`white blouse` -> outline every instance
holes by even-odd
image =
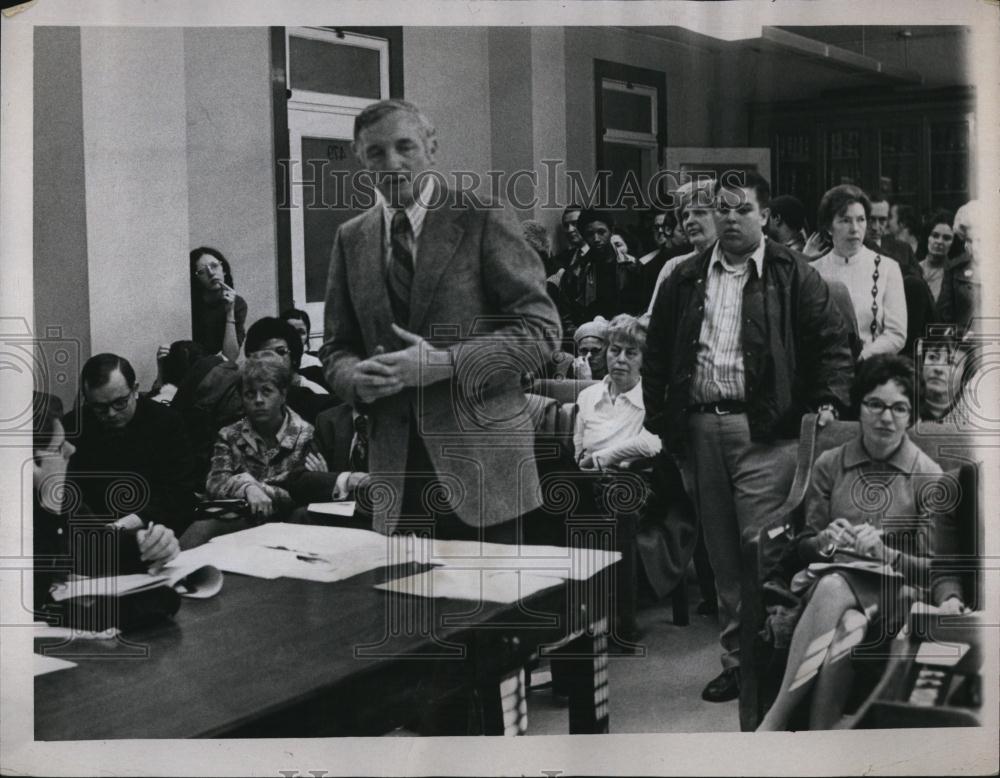
[[[881,353],[896,354],[904,348],[907,334],[907,311],[901,270],[895,260],[884,254],[878,254],[864,246],[853,257],[845,258],[832,251],[811,263],[825,280],[838,280],[846,286],[853,304],[860,338],[863,343],[860,360]],[[877,255],[881,257],[878,263],[878,280],[874,279]],[[876,306],[874,316],[872,309],[873,299]],[[875,324],[874,337],[872,331],[873,320]]]
[[[593,455],[595,468],[602,470],[637,458],[654,456],[663,448],[660,438],[644,428],[645,411],[642,395],[642,381],[638,381],[635,387],[612,400],[609,391],[611,379],[608,375],[599,383],[587,387],[581,391],[577,399],[578,411],[574,436],[575,455],[578,463],[584,455]]]

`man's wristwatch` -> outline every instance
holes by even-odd
[[[825,411],[829,411],[835,419],[839,419],[839,414],[835,405],[831,403],[825,403],[817,407],[817,413],[821,413]]]

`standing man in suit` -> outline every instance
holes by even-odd
[[[558,314],[546,291],[542,261],[528,245],[510,211],[501,206],[475,207],[443,186],[443,177],[432,173],[437,147],[434,127],[417,106],[395,99],[374,103],[355,117],[354,150],[363,167],[375,177],[378,203],[340,227],[334,240],[325,309],[326,340],[320,352],[328,382],[345,401],[368,416],[370,487],[374,528],[387,533],[403,529],[408,520],[433,525],[436,537],[515,541],[517,519],[541,505],[534,457],[532,420],[519,381],[524,372],[540,373],[561,339]]]
[[[687,470],[717,585],[721,626],[723,672],[703,689],[703,700],[720,702],[737,698],[740,686],[739,622],[742,572],[741,539],[755,535],[776,512],[787,496],[795,466],[795,442],[804,412],[819,412],[822,425],[849,407],[849,388],[853,372],[846,328],[832,302],[825,282],[803,256],[764,238],[769,196],[768,183],[756,173],[747,173],[744,180],[716,182],[715,224],[718,240],[686,261],[670,274],[654,299],[642,375],[647,429],[658,434]]]

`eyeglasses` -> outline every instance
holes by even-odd
[[[584,348],[579,348],[577,353],[581,356],[594,356],[600,354],[603,348],[597,347],[586,347]]]
[[[207,264],[202,268],[195,271],[194,276],[203,277],[214,274],[217,271],[222,267],[221,263],[217,262]]]
[[[924,364],[942,365],[946,364],[953,365],[959,362],[960,355],[956,350],[935,348],[927,350],[924,355]]]
[[[885,409],[889,409],[894,417],[899,418],[908,417],[911,411],[911,407],[908,403],[902,402],[887,404],[875,398],[862,400],[861,405],[872,414],[878,416],[884,413]]]
[[[119,412],[123,411],[127,408],[132,396],[134,390],[130,390],[128,394],[110,401],[101,403],[97,402],[86,401],[86,405],[92,409],[97,415],[106,415],[112,410]]]

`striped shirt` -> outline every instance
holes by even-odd
[[[719,243],[715,245],[709,264],[705,292],[705,310],[699,337],[695,368],[690,391],[690,403],[696,404],[727,400],[741,401],[745,399],[745,378],[742,351],[742,298],[744,287],[752,271],[760,278],[763,272],[764,244],[763,240],[741,266],[732,266],[726,261]]]

